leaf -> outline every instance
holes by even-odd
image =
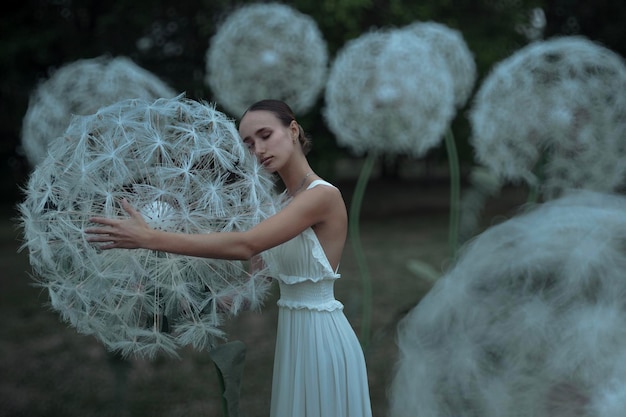
[[[222,390],[224,413],[225,417],[238,417],[239,413],[239,405],[240,389],[242,381],[243,371],[245,361],[246,347],[244,343],[240,341],[231,341],[218,346],[209,351],[209,354],[216,367]]]
[[[409,260],[406,265],[409,270],[420,278],[432,283],[438,280],[441,274],[437,270],[427,263],[419,260]]]

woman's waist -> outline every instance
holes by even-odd
[[[293,283],[289,283],[279,280],[280,292],[280,298],[277,304],[281,307],[296,308],[306,308],[320,310],[333,310],[344,307],[341,303],[335,299],[334,292],[334,279],[326,279],[318,281],[305,280]]]

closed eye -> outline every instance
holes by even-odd
[[[267,129],[263,129],[257,132],[259,137],[264,140],[269,138],[272,134],[272,131]]]

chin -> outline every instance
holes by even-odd
[[[266,172],[274,174],[275,172],[276,174],[278,170],[273,164],[269,164],[267,165],[262,165],[263,168]]]

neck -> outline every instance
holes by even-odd
[[[291,187],[286,188],[288,189],[287,194],[292,197],[294,196],[301,191],[304,187],[307,181],[307,180],[313,173],[311,170],[304,175],[300,181]]]
[[[309,177],[313,171],[302,152],[295,152],[292,156],[277,172],[284,185],[288,195],[293,196],[300,190],[299,187],[303,187]]]

